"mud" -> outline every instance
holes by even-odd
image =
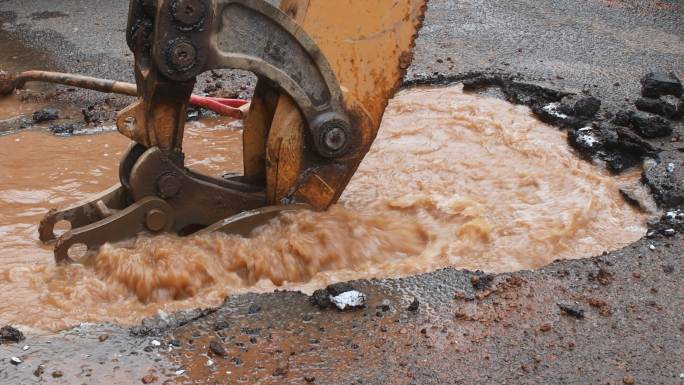
[[[323,213],[305,212],[284,216],[245,239],[220,234],[182,239],[172,237],[140,238],[132,248],[107,244],[89,266],[54,267],[49,249],[36,247],[36,227],[41,215],[53,206],[63,206],[101,190],[116,179],[117,163],[128,142],[116,133],[59,138],[32,131],[1,138],[16,150],[5,164],[1,212],[4,220],[2,285],[5,290],[22,293],[3,303],[1,322],[54,330],[84,322],[111,321],[130,325],[158,312],[219,305],[227,295],[248,291],[267,291],[278,287],[309,291],[334,282],[362,278],[405,276],[449,266],[498,272],[537,268],[557,259],[585,257],[622,247],[644,236],[646,216],[624,202],[619,189],[638,184],[639,170],[616,180],[600,168],[578,159],[569,148],[564,133],[534,120],[527,107],[518,107],[499,100],[463,94],[459,86],[445,88],[415,89],[404,91],[391,102],[380,135],[337,206]],[[189,167],[212,176],[241,170],[241,136],[236,122],[211,126],[191,121],[186,137]],[[32,302],[30,322],[25,317],[27,304]]]
[[[42,129],[50,124],[34,119],[35,114],[46,108],[56,109],[60,112],[61,122],[68,121],[80,121],[79,112],[79,107],[64,100],[64,96],[74,91],[67,89],[56,89],[52,84],[30,82],[27,90],[17,90],[8,96],[2,95],[0,99],[0,135],[32,127],[38,124]],[[0,70],[9,73],[15,73],[29,69],[54,69],[54,62],[52,54],[45,50],[28,47],[1,27],[5,24],[0,24],[0,51],[2,55],[0,62]],[[13,11],[8,13],[0,13],[0,23],[16,20],[16,15]]]
[[[2,301],[2,316],[18,317],[12,321],[22,323],[20,319],[30,313],[35,316],[33,326],[40,326],[45,329],[57,329],[81,323],[107,320],[95,315],[100,312],[98,303],[110,297],[110,302],[117,302],[98,281],[78,280],[92,275],[87,269],[77,268],[55,269],[51,249],[37,244],[37,224],[50,207],[60,207],[79,201],[115,183],[118,177],[118,163],[128,144],[127,139],[110,127],[107,134],[59,137],[40,131],[27,131],[0,137],[3,145],[14,149],[1,165],[3,176],[0,215],[2,219],[1,242],[3,266],[0,280],[6,290],[16,289],[14,298],[26,300],[23,309],[7,307],[12,301]],[[232,120],[217,121],[209,130],[202,121],[190,123],[186,134],[189,159],[187,164],[193,169],[209,174],[220,174],[236,170],[242,155],[233,151],[241,141],[239,132],[232,128]],[[84,317],[79,315],[84,304],[74,297],[84,295],[91,300],[91,315]],[[212,156],[203,150],[209,144],[221,154]],[[63,313],[64,306],[71,308],[72,318]],[[125,304],[121,303],[121,311],[124,315]],[[64,302],[65,296],[74,300]],[[43,304],[36,308],[35,303]],[[58,293],[58,300],[53,293]]]
[[[2,63],[2,70],[11,73],[24,71],[28,62],[37,69],[48,68],[53,64],[51,60],[51,53],[46,51],[28,48],[20,41],[14,38],[0,27],[0,47],[2,47],[3,56]],[[38,86],[36,90],[45,90],[50,88]],[[8,16],[0,17],[0,22],[7,18]]]
[[[22,98],[18,95],[12,95],[0,98],[0,119],[8,119],[13,118],[19,116],[27,116],[31,114],[38,109],[38,104],[36,104],[22,100]]]
[[[585,260],[559,262],[538,271],[496,276],[488,289],[478,290],[472,286],[472,272],[449,269],[397,280],[352,282],[353,286],[370,297],[366,310],[341,313],[335,310],[321,310],[310,304],[307,297],[295,291],[230,297],[220,308],[165,328],[135,328],[153,334],[145,337],[133,337],[125,330],[112,326],[84,327],[49,336],[31,335],[19,345],[3,345],[0,378],[7,383],[37,383],[42,378],[56,384],[140,383],[143,377],[152,374],[158,383],[230,383],[299,384],[309,382],[321,384],[382,383],[466,384],[471,383],[545,383],[549,377],[556,383],[576,383],[578,378],[587,383],[621,383],[625,377],[638,383],[679,384],[682,353],[680,311],[684,303],[679,284],[681,258],[673,245],[681,241],[681,235],[638,243],[612,255]],[[565,315],[556,303],[569,304],[585,311],[584,320]],[[416,296],[421,304],[416,312],[406,309]],[[24,363],[16,366],[9,364],[9,356],[20,356]],[[224,348],[225,356],[214,353],[211,344]],[[624,257],[632,252],[642,256],[632,261]],[[63,376],[54,380],[51,373],[61,371]],[[32,374],[42,364],[42,376]]]

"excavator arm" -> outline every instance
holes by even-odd
[[[322,210],[337,201],[375,139],[387,103],[399,86],[411,61],[414,41],[422,22],[427,0],[282,0],[278,7],[262,0],[131,0],[126,40],[134,54],[138,100],[118,114],[117,129],[134,143],[120,163],[120,183],[94,198],[61,211],[53,210],[40,222],[41,241],[55,241],[54,224],[62,220],[70,221],[72,228],[56,240],[55,256],[58,263],[73,262],[68,249],[77,244],[84,244],[92,253],[106,242],[114,242],[133,237],[142,232],[188,234],[198,231],[220,231],[248,235],[250,230],[284,211],[306,208]],[[213,177],[195,173],[184,166],[183,137],[188,102],[198,74],[215,69],[241,69],[254,73],[258,79],[253,98],[244,119],[243,145],[244,175],[237,177]]]

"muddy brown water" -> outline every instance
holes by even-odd
[[[12,119],[12,118],[20,116],[27,116],[31,114],[42,107],[40,104],[31,102],[23,102],[19,95],[13,94],[8,96],[0,96],[0,120]]]
[[[221,304],[226,295],[247,291],[268,291],[278,288],[311,290],[332,282],[360,278],[405,276],[449,266],[498,272],[537,268],[561,258],[581,258],[616,249],[639,239],[645,232],[646,217],[626,204],[618,192],[619,186],[638,184],[638,171],[615,179],[601,168],[580,160],[568,147],[565,134],[536,120],[528,109],[496,99],[464,94],[459,86],[404,90],[390,103],[378,138],[339,203],[326,212],[302,212],[286,215],[255,231],[250,239],[220,234],[179,239],[171,236],[138,239],[132,247],[105,245],[93,266],[55,267],[51,251],[37,242],[37,223],[48,208],[70,204],[110,186],[116,179],[118,161],[129,142],[117,133],[61,138],[33,130],[0,137],[0,146],[5,149],[0,168],[0,289],[4,294],[0,306],[0,322],[52,331],[85,322],[111,322],[130,324],[160,312]],[[190,167],[212,175],[241,170],[241,133],[238,123],[224,120],[217,123],[191,122],[185,137]]]

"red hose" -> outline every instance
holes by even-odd
[[[107,93],[114,93],[132,96],[137,96],[137,89],[135,84],[128,83],[96,78],[73,74],[33,70],[35,71],[27,71],[13,75],[0,70],[0,95],[8,94],[19,88],[23,88],[26,82],[33,81],[39,81],[66,85],[94,90]],[[191,105],[202,107],[213,111],[221,115],[232,117],[236,119],[243,119],[244,115],[242,111],[238,109],[248,103],[248,100],[206,97],[191,94],[190,101]]]
[[[248,100],[240,99],[221,98],[215,97],[205,97],[207,98],[218,102],[224,105],[236,108],[239,108],[250,102]],[[202,98],[201,96],[193,95],[191,97],[191,103],[193,99],[193,97],[197,98],[198,97]]]
[[[217,98],[207,97],[195,95],[191,95],[190,102],[193,106],[199,106],[213,111],[221,115],[228,116],[237,119],[243,119],[244,116],[242,111],[238,108],[248,103],[246,100]]]

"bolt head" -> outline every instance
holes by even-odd
[[[322,124],[319,129],[319,152],[326,157],[333,158],[341,156],[345,154],[349,148],[351,137],[350,129],[348,123],[341,119],[331,119]]]
[[[191,42],[182,40],[180,41],[172,41],[169,46],[168,51],[168,59],[170,67],[177,71],[186,71],[193,67],[195,64],[197,56],[197,49]]]
[[[343,148],[346,142],[346,132],[342,128],[338,127],[333,127],[326,132],[324,138],[324,143],[328,150],[335,152]]]
[[[205,20],[207,7],[204,1],[200,0],[177,0],[172,2],[171,7],[172,16],[182,29],[193,29],[201,27]]]
[[[165,213],[161,210],[157,209],[152,209],[146,213],[145,218],[145,224],[148,229],[153,232],[157,232],[162,231],[166,227],[167,223],[167,217]]]
[[[167,199],[175,197],[180,192],[182,185],[181,179],[177,175],[173,173],[167,173],[160,176],[157,181],[157,187],[158,195],[162,198]]]

